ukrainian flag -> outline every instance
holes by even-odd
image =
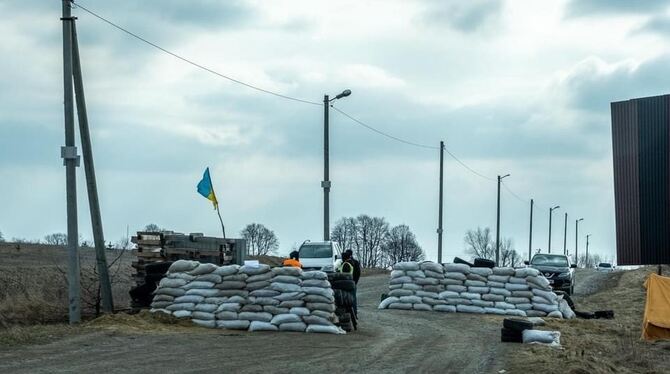
[[[202,180],[198,183],[197,188],[197,192],[206,198],[210,200],[213,204],[215,209],[218,209],[218,202],[215,194],[213,189],[208,166],[204,173]]]

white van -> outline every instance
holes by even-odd
[[[330,272],[334,272],[334,262],[337,256],[341,256],[342,251],[338,243],[333,241],[324,241],[316,242],[306,241],[299,247],[299,258],[304,270],[320,270]]]

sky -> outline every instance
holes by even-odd
[[[80,5],[164,48],[219,73],[277,93],[317,103],[348,88],[353,94],[334,103],[335,107],[377,129],[404,140],[437,148],[440,140],[469,170],[446,153],[444,171],[444,259],[463,256],[466,230],[496,225],[496,176],[510,173],[501,192],[501,236],[511,238],[520,254],[528,255],[530,197],[535,201],[532,248],[547,251],[549,206],[561,205],[553,214],[552,249],[563,251],[564,213],[568,214],[567,249],[574,252],[574,220],[580,217],[580,251],[584,251],[584,235],[591,234],[590,251],[611,259],[615,254],[615,237],[610,102],[668,93],[670,75],[664,73],[670,61],[670,1],[546,0],[398,1],[235,1],[193,0],[101,1],[81,0]],[[211,204],[194,191],[205,167],[209,167],[229,236],[236,236],[247,223],[260,222],[276,232],[280,242],[279,254],[287,254],[295,243],[322,237],[323,195],[323,107],[265,94],[201,70],[123,33],[79,8],[75,8],[89,121],[106,239],[113,242],[151,223],[177,231],[220,235],[220,224]],[[66,231],[65,172],[59,152],[64,140],[61,5],[55,0],[0,1],[0,8],[7,16],[0,25],[0,128],[0,230],[6,238],[40,238],[49,233]],[[391,225],[408,224],[430,260],[437,258],[439,150],[403,144],[378,134],[331,110],[330,133],[331,224],[341,217],[363,214],[385,217]],[[92,238],[83,169],[77,168],[80,233],[85,238]]]

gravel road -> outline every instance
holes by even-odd
[[[131,373],[140,372],[181,373],[219,372],[244,373],[348,372],[385,373],[429,372],[454,373],[496,373],[505,367],[504,358],[513,356],[515,345],[500,343],[501,317],[474,315],[376,309],[382,292],[387,292],[388,275],[378,275],[362,278],[359,286],[360,324],[359,331],[343,336],[297,333],[253,333],[191,328],[172,331],[119,331],[90,328],[79,334],[45,344],[0,349],[0,372],[22,373],[117,372]]]

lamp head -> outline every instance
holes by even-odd
[[[337,95],[334,99],[336,100],[351,95],[351,91],[350,89],[346,89],[341,93]]]

